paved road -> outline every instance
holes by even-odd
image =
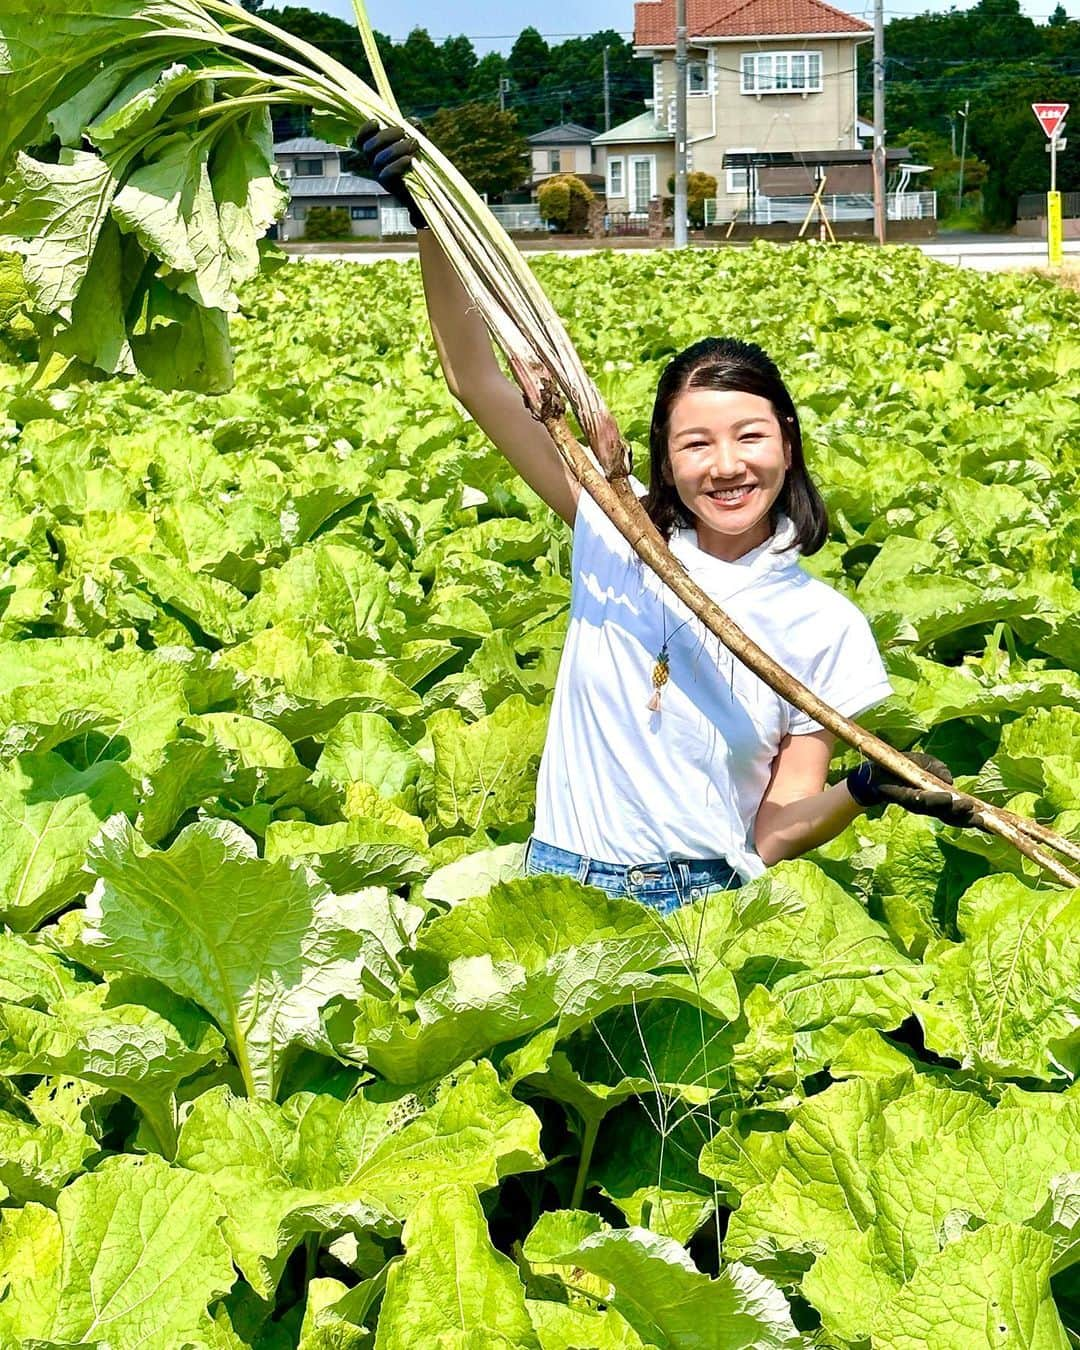
[[[963,236],[952,234],[930,241],[913,243],[926,255],[948,265],[963,266],[982,271],[1005,271],[1047,266],[1046,245],[1041,241],[1000,236],[979,235]],[[403,250],[399,247],[393,250],[367,249],[349,249],[338,252],[298,253],[289,255],[294,261],[310,259],[335,262],[370,263],[385,261],[404,261],[417,256],[414,249]],[[1071,240],[1064,243],[1065,259],[1080,264],[1080,240]],[[539,248],[528,252],[545,253],[559,252],[583,255],[604,250],[583,248],[571,250],[555,248]]]

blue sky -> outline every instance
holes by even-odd
[[[435,39],[458,33],[469,35],[479,53],[495,49],[508,50],[514,36],[524,27],[534,25],[552,41],[566,35],[590,33],[606,28],[630,34],[633,20],[633,0],[456,0],[452,7],[443,0],[368,0],[368,12],[374,27],[396,39],[404,38],[412,27],[426,27]],[[952,0],[885,0],[886,16],[946,11],[952,6]],[[349,0],[293,0],[352,21],[353,11]],[[1041,22],[1050,14],[1057,0],[1022,0],[1023,10]],[[873,12],[866,0],[832,0],[837,6],[870,21]],[[1074,12],[1076,0],[1064,0],[1067,11]]]

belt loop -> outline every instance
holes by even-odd
[[[577,879],[578,883],[584,885],[591,865],[591,859],[586,856],[582,856],[579,863]]]

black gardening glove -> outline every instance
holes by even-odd
[[[865,807],[887,804],[897,804],[914,813],[932,816],[951,826],[965,828],[974,827],[974,805],[961,802],[952,794],[942,790],[924,790],[905,783],[875,762],[865,761],[848,773],[845,780],[850,794],[857,803]],[[932,756],[917,752],[907,756],[914,764],[949,784],[954,781],[947,766]]]
[[[404,174],[411,170],[418,145],[416,140],[408,136],[399,128],[391,126],[381,129],[378,122],[370,120],[359,129],[356,142],[368,169],[382,186],[408,211],[410,222],[416,230],[427,229],[427,223],[413,195],[404,182]]]

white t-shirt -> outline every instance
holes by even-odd
[[[820,724],[793,708],[731,654],[655,576],[583,489],[574,526],[571,613],[538,780],[535,835],[544,842],[605,862],[623,863],[725,857],[745,882],[766,869],[753,847],[753,824],[783,736],[821,730]],[[893,693],[871,629],[856,606],[832,587],[810,576],[798,563],[798,549],[778,551],[795,537],[792,522],[781,514],[774,537],[732,563],[717,559],[698,548],[694,529],[675,530],[669,547],[700,587],[762,648],[824,701],[851,718]],[[649,710],[652,670],[666,637],[671,669],[659,713]]]

